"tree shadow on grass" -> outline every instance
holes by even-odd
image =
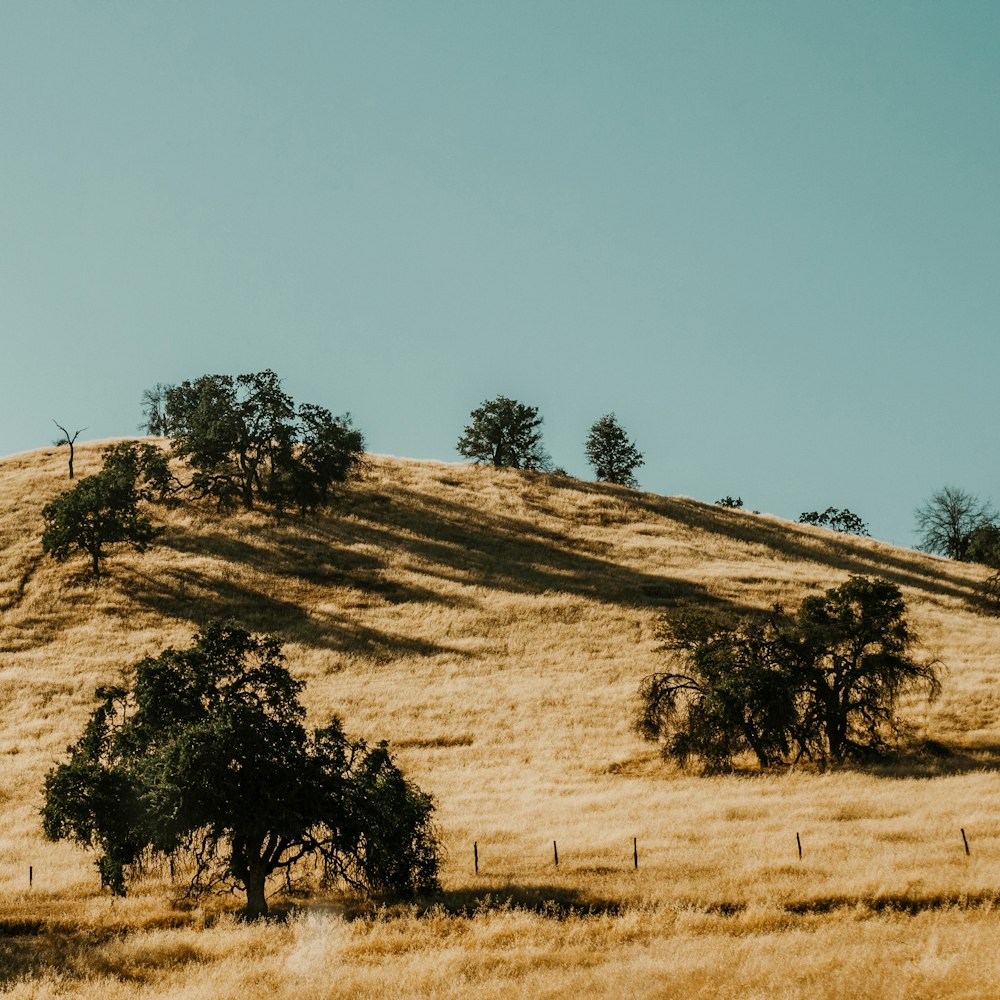
[[[1000,743],[978,744],[972,747],[945,743],[930,739],[925,739],[903,747],[881,759],[856,768],[874,777],[886,780],[903,780],[917,778],[945,777],[978,772],[1000,771]]]
[[[556,494],[571,487],[540,474],[512,473],[510,509],[492,501],[491,510],[469,489],[433,492],[413,490],[388,496],[360,488],[342,501],[337,511],[305,520],[294,518],[254,524],[221,516],[206,528],[168,528],[160,542],[182,555],[213,559],[223,567],[201,579],[193,571],[171,570],[156,579],[135,574],[134,597],[165,613],[199,622],[218,614],[249,616],[248,623],[325,648],[384,657],[408,653],[423,655],[457,651],[437,642],[411,640],[352,623],[350,605],[423,603],[470,607],[489,601],[484,592],[537,595],[571,595],[618,606],[663,611],[691,603],[733,617],[757,612],[754,604],[689,579],[624,562],[615,549],[614,538],[576,529],[589,508],[563,515]],[[666,498],[617,487],[570,480],[572,490],[607,501],[608,516],[637,522],[657,519],[774,551],[778,555],[852,573],[874,575],[935,595],[969,601],[976,585],[949,572],[948,562],[933,566],[846,536],[823,538],[813,531],[683,499]],[[341,614],[306,611],[287,596],[293,585],[314,589],[305,600],[318,601],[315,588],[337,590],[345,608]],[[226,565],[254,570],[254,589],[234,582]]]
[[[319,611],[215,576],[209,577],[191,570],[177,569],[159,572],[155,577],[135,570],[129,575],[127,589],[131,599],[155,609],[160,614],[200,626],[214,618],[235,618],[254,630],[273,634],[317,648],[366,657],[376,662],[386,662],[403,655],[429,656],[441,654],[460,658],[469,654],[459,648],[380,630],[351,619],[347,614]]]
[[[483,512],[473,504],[415,493],[404,503],[366,503],[364,495],[353,500],[351,515],[276,523],[251,534],[237,525],[227,532],[224,517],[213,530],[169,528],[160,542],[178,553],[249,568],[276,581],[273,589],[280,592],[283,580],[305,581],[309,586],[354,589],[359,601],[372,598],[391,604],[418,602],[467,607],[482,604],[482,590],[522,594],[569,594],[620,606],[666,609],[691,602],[724,613],[749,613],[753,608],[711,592],[704,585],[668,574],[644,571],[616,560],[612,550],[606,558],[594,554],[595,543],[512,515]],[[222,611],[248,605],[255,615],[278,622],[289,621],[325,646],[329,622],[317,629],[311,615],[285,599],[239,586],[222,574],[199,581],[194,572],[171,571],[156,580],[136,574],[135,597],[176,616],[205,620],[204,602]],[[184,596],[192,588],[206,599],[194,602]]]
[[[978,744],[973,747],[946,744],[930,738],[902,744],[880,756],[865,760],[849,760],[839,764],[805,760],[793,764],[785,763],[763,770],[750,754],[741,755],[723,769],[701,769],[696,765],[683,766],[671,757],[658,753],[640,753],[608,765],[602,773],[626,777],[649,777],[659,774],[672,777],[729,777],[747,781],[772,781],[779,776],[792,773],[861,774],[883,780],[903,780],[942,777],[1000,770],[1000,744]]]
[[[528,886],[510,883],[493,886],[488,890],[473,887],[441,891],[413,903],[376,903],[359,899],[346,903],[342,913],[348,919],[368,918],[389,919],[394,917],[445,913],[452,917],[467,918],[493,913],[525,912],[555,919],[584,916],[613,915],[620,913],[625,905],[620,901],[605,899],[590,893],[555,885]]]
[[[853,574],[881,577],[897,584],[940,597],[952,598],[975,604],[980,600],[976,583],[953,573],[949,560],[938,560],[927,566],[920,561],[928,557],[915,555],[910,558],[865,539],[829,532],[829,537],[789,522],[779,522],[723,508],[715,508],[691,500],[642,494],[635,504],[642,509],[680,522],[691,528],[748,544],[764,546],[789,559],[816,563]]]

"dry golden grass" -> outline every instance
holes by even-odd
[[[556,477],[377,457],[335,513],[305,522],[187,505],[161,512],[162,544],[145,555],[113,555],[100,586],[83,577],[84,561],[59,565],[40,556],[41,506],[67,486],[64,453],[54,449],[0,459],[0,687],[1,692],[0,983],[13,996],[155,997],[762,996],[997,996],[1000,881],[1000,707],[998,622],[971,609],[980,569],[752,514]],[[433,909],[368,912],[353,900],[308,898],[283,926],[247,927],[232,920],[233,899],[186,906],[156,871],[125,901],[101,896],[90,858],[70,845],[44,843],[37,820],[43,776],[83,727],[96,685],[118,678],[137,658],[189,640],[197,625],[224,614],[281,637],[316,724],[336,711],[353,734],[390,739],[409,774],[435,796],[446,856],[443,893]],[[885,576],[901,585],[924,645],[949,666],[939,701],[904,705],[915,735],[952,748],[948,756],[913,758],[876,771],[697,777],[668,766],[632,730],[639,680],[664,663],[653,632],[663,611],[687,601],[739,612],[781,602],[789,606],[858,572]],[[100,447],[78,448],[78,475],[97,470]],[[472,872],[472,841],[479,842],[480,875]],[[632,869],[632,837],[639,843],[640,870]]]

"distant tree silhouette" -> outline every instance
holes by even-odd
[[[153,388],[144,390],[142,395],[143,415],[143,420],[139,427],[147,434],[153,436],[170,436],[170,425],[167,414],[167,395],[171,386],[158,382]]]
[[[943,555],[956,560],[965,560],[968,556],[970,546],[977,530],[993,523],[996,519],[996,515],[990,504],[957,487],[945,486],[915,510],[916,527],[920,540],[919,547],[924,551]]]
[[[467,425],[457,444],[458,453],[479,463],[489,463],[495,466],[534,470],[547,468],[551,463],[542,445],[540,426],[543,420],[538,414],[538,408],[526,405],[501,395],[485,402],[471,413],[471,423]]]
[[[799,522],[828,528],[835,531],[863,536],[869,536],[868,528],[865,522],[857,515],[846,509],[839,510],[833,507],[829,507],[821,513],[816,511],[802,513],[799,518]]]
[[[728,495],[716,501],[716,505],[726,508],[737,509],[741,509],[744,507],[744,503],[741,497],[734,498]]]
[[[629,439],[613,412],[600,417],[592,426],[586,439],[585,446],[588,462],[594,469],[597,480],[634,488],[638,488],[638,482],[634,474],[635,470],[644,464],[643,456]]]

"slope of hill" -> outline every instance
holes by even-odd
[[[1000,639],[997,622],[972,607],[981,569],[777,519],[555,476],[375,457],[335,511],[307,521],[186,504],[158,512],[162,542],[145,555],[114,554],[99,586],[83,577],[83,560],[58,565],[40,554],[41,506],[67,486],[64,454],[52,449],[0,459],[0,673],[5,709],[0,722],[0,787],[6,820],[0,838],[8,984],[25,995],[108,995],[109,984],[128,982],[129,995],[228,995],[227,988],[302,996],[332,962],[343,984],[315,995],[491,995],[620,995],[614,985],[627,979],[635,994],[736,995],[736,983],[784,995],[844,995],[849,976],[866,976],[855,995],[944,994],[946,982],[972,993],[998,973],[996,958],[963,959],[964,948],[997,932],[991,909],[1000,897],[1000,797],[994,769],[1000,759]],[[73,847],[43,843],[37,819],[43,775],[82,728],[96,685],[115,680],[139,657],[187,642],[200,623],[226,615],[281,637],[315,723],[336,712],[353,734],[390,740],[409,774],[435,796],[446,853],[443,897],[434,913],[348,922],[319,908],[281,929],[197,927],[216,918],[220,903],[178,909],[164,873],[156,872],[130,899],[113,904],[100,894],[90,859]],[[878,575],[900,584],[925,649],[947,664],[943,694],[932,706],[913,699],[903,707],[916,736],[951,748],[945,756],[914,759],[878,770],[703,778],[670,767],[633,731],[639,681],[666,662],[654,634],[663,612],[688,602],[741,613],[779,601],[789,607],[855,573]],[[78,447],[78,476],[97,470],[100,447]],[[931,932],[941,957],[935,966],[919,942]],[[873,950],[870,961],[854,954],[862,937]],[[891,956],[893,979],[872,971]],[[473,874],[472,842],[479,843],[480,874]]]

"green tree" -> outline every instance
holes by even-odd
[[[680,655],[685,664],[683,670],[656,673],[646,678],[641,687],[642,711],[637,725],[641,734],[652,741],[662,741],[664,754],[683,764],[696,757],[711,771],[725,770],[740,753],[751,751],[763,769],[785,758],[792,744],[797,719],[794,688],[787,674],[788,667],[778,649],[784,642],[780,613],[765,622],[747,620],[731,627],[705,614],[686,611],[664,622],[660,631],[664,649]]]
[[[865,522],[857,515],[845,508],[840,510],[829,506],[825,511],[821,512],[814,511],[802,513],[799,518],[799,522],[828,528],[835,531],[863,536],[869,536],[868,528]]]
[[[327,409],[306,403],[297,410],[273,370],[236,376],[208,375],[165,389],[165,417],[175,455],[186,460],[193,471],[192,487],[226,505],[237,501],[250,510],[258,499],[274,503],[279,510],[292,503],[305,512],[327,501],[333,484],[345,481],[359,463],[365,446],[362,433],[351,426],[350,415],[334,418]]]
[[[303,684],[290,676],[276,638],[252,635],[237,623],[213,621],[183,650],[170,649],[135,664],[132,686],[98,688],[99,702],[69,758],[46,775],[42,826],[50,840],[67,838],[95,851],[103,884],[124,895],[130,870],[143,856],[185,853],[193,860],[192,892],[224,887],[244,890],[248,917],[267,915],[267,878],[292,869],[303,857],[315,857],[324,883],[341,882],[372,893],[410,895],[437,887],[438,847],[431,824],[432,800],[402,776],[383,742],[373,746],[347,739],[337,718],[324,727],[307,732],[300,696]]]
[[[465,429],[457,444],[458,453],[479,463],[490,463],[496,467],[510,467],[520,469],[546,469],[551,463],[542,445],[540,427],[542,420],[536,407],[528,406],[503,396],[499,396],[492,400],[488,400],[471,413],[471,422]]]
[[[1000,570],[1000,525],[990,522],[981,524],[971,531],[965,554],[966,561],[979,563],[995,570]]]
[[[902,693],[921,689],[934,698],[940,689],[936,663],[916,661],[911,654],[916,639],[906,619],[903,597],[894,583],[855,576],[839,587],[805,600],[794,618],[776,606],[765,621],[749,619],[733,624],[688,615],[667,623],[667,649],[680,656],[682,669],[653,674],[644,680],[640,690],[642,709],[637,725],[644,737],[661,743],[664,754],[683,763],[694,756],[709,769],[727,768],[740,753],[752,751],[761,767],[806,757],[823,763],[870,759],[885,753],[902,734],[896,711]]]
[[[123,545],[144,553],[158,533],[142,509],[141,502],[161,497],[170,479],[164,456],[154,446],[125,443],[105,449],[103,467],[99,473],[84,478],[43,508],[44,528],[42,538],[43,551],[62,562],[78,551],[90,557],[91,572],[96,580],[101,576],[101,564],[110,546]]]
[[[963,560],[967,558],[970,543],[976,529],[996,521],[996,515],[990,504],[957,487],[945,486],[915,510],[916,527],[920,540],[919,547],[924,551],[943,555],[956,560]]]
[[[585,448],[589,464],[594,468],[597,480],[630,487],[637,488],[638,483],[634,474],[635,470],[644,464],[644,458],[618,422],[614,412],[603,416],[592,425],[585,443]]]
[[[302,404],[298,410],[298,448],[288,458],[289,467],[292,471],[290,499],[304,513],[314,510],[329,500],[333,484],[345,482],[358,466],[364,453],[365,441],[361,431],[353,427],[350,414],[335,417],[325,408],[312,404]]]

